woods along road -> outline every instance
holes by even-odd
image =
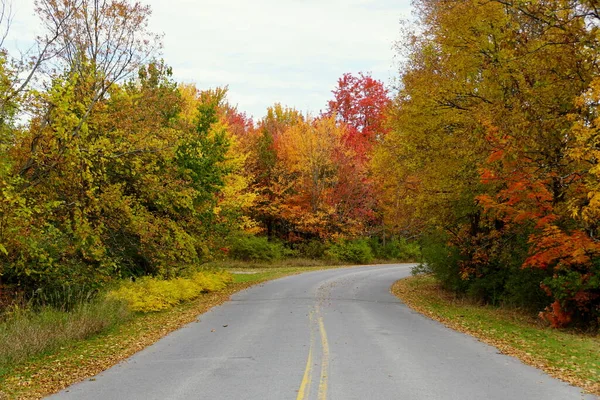
[[[496,349],[426,318],[408,308],[388,291],[395,280],[410,275],[410,264],[346,268],[312,272],[271,281],[236,294],[226,303],[199,317],[199,321],[171,334],[122,363],[90,380],[77,384],[52,397],[58,399],[274,399],[342,399],[461,399],[578,399],[595,397],[582,395],[580,390],[554,379],[514,358],[500,354]]]

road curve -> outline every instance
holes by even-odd
[[[409,309],[388,292],[394,280],[410,275],[410,264],[357,267],[312,272],[280,279],[250,288],[233,296],[231,300],[203,315],[197,321],[171,334],[127,360],[89,380],[76,384],[51,399],[215,399],[298,400],[455,399],[459,400],[506,399],[578,399],[595,397],[582,395],[580,390],[552,378],[514,358],[499,354],[497,350],[466,335],[456,332]]]

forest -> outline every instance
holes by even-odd
[[[419,259],[420,271],[432,273],[448,289],[493,305],[509,304],[534,312],[554,327],[576,326],[599,327],[600,315],[600,6],[593,0],[414,0],[415,20],[406,26],[395,48],[401,57],[396,88],[390,88],[367,73],[348,73],[340,77],[323,112],[312,116],[287,105],[273,104],[257,122],[229,102],[226,88],[200,88],[175,81],[168,60],[160,59],[161,37],[148,29],[151,8],[129,0],[38,0],[36,12],[45,32],[37,38],[35,55],[25,58],[0,46],[0,307],[7,308],[15,299],[83,287],[98,291],[119,281],[149,276],[165,280],[183,277],[210,261],[227,259],[272,260],[284,257],[324,258],[346,263],[368,263],[376,259]],[[11,26],[5,1],[0,25],[6,34]]]

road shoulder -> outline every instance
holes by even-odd
[[[513,310],[505,310],[493,307],[477,305],[457,298],[441,289],[431,276],[418,276],[399,280],[391,287],[391,292],[407,305],[416,311],[442,323],[450,328],[470,335],[497,348],[501,353],[516,357],[525,363],[542,370],[552,376],[596,395],[600,395],[600,337],[572,332],[552,329],[545,326],[536,319]]]

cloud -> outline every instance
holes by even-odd
[[[409,0],[201,0],[145,0],[152,8],[151,29],[165,34],[163,55],[166,63],[172,66],[176,80],[196,83],[199,88],[229,85],[231,103],[238,104],[239,109],[257,117],[264,115],[267,106],[279,102],[307,111],[317,112],[325,107],[338,78],[345,72],[371,71],[375,77],[386,82],[395,76],[393,42],[399,39],[400,31],[399,19],[410,16]],[[33,15],[33,0],[16,0],[15,7],[18,37],[32,37],[37,22]]]

